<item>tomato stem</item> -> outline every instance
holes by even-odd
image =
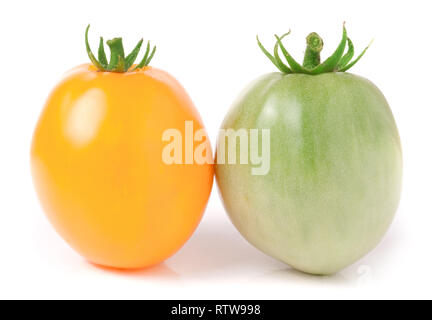
[[[107,45],[109,46],[111,52],[110,61],[107,68],[108,71],[120,72],[124,72],[124,65],[125,67],[124,58],[125,60],[122,38],[115,38],[107,41]]]
[[[273,55],[268,51],[266,50],[257,37],[258,46],[272,63],[283,73],[300,73],[314,75],[331,72],[345,72],[355,65],[362,57],[370,45],[363,50],[363,51],[355,60],[351,61],[354,56],[354,46],[352,42],[347,36],[346,28],[344,22],[342,38],[334,53],[323,62],[321,62],[320,54],[323,48],[323,39],[315,32],[309,34],[306,40],[307,45],[304,58],[302,65],[297,62],[290,54],[281,41],[289,32],[280,37],[275,34],[276,42]],[[279,56],[279,51],[280,49],[287,63],[282,62]],[[348,45],[348,51],[344,54],[345,50]]]
[[[306,41],[307,45],[303,62],[303,67],[307,68],[308,69],[312,69],[319,65],[321,61],[320,52],[322,51],[323,47],[323,42],[322,38],[316,33],[315,32],[311,33],[307,36]]]
[[[88,40],[88,33],[90,26],[88,24],[85,34],[85,44],[87,53],[93,65],[100,71],[105,71],[122,73],[129,71],[136,59],[143,43],[143,39],[141,39],[129,55],[125,57],[125,55],[122,38],[115,38],[106,42],[110,50],[110,60],[108,64],[104,48],[103,38],[101,36],[100,39],[98,53],[98,60],[92,53]],[[133,71],[148,65],[154,56],[156,50],[156,46],[154,46],[150,54],[150,42],[148,42],[144,56],[140,63],[134,68],[131,70]]]

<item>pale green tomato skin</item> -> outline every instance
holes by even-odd
[[[322,275],[333,274],[358,260],[378,244],[391,224],[400,199],[402,172],[402,155],[398,131],[388,103],[377,87],[364,78],[347,73],[327,73],[314,76],[299,74],[286,75],[279,73],[271,73],[256,80],[243,92],[231,108],[222,125],[222,129],[270,129],[271,153],[270,169],[267,175],[251,175],[251,169],[256,166],[249,164],[240,164],[237,149],[237,164],[216,164],[216,177],[222,199],[227,212],[234,225],[249,242],[262,251],[303,272]]]

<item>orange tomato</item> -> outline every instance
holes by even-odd
[[[126,73],[100,72],[92,65],[86,64],[71,70],[50,94],[35,130],[31,151],[31,164],[34,183],[43,208],[58,233],[80,254],[93,263],[118,268],[140,268],[158,264],[176,252],[189,238],[200,221],[211,191],[213,180],[213,164],[166,164],[162,159],[162,152],[167,143],[161,140],[165,129],[175,128],[185,136],[185,121],[193,121],[194,130],[204,129],[199,115],[184,89],[174,78],[165,72],[151,67],[147,67]],[[204,143],[210,144],[206,135]],[[185,143],[182,152],[185,156]]]

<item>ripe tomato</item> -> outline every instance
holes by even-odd
[[[280,58],[269,55],[272,60],[284,72],[267,74],[251,84],[236,101],[222,124],[223,129],[239,130],[249,129],[270,130],[269,155],[262,154],[262,158],[269,157],[269,171],[262,170],[262,175],[253,175],[256,164],[229,164],[217,158],[216,177],[225,207],[233,223],[244,237],[257,248],[301,271],[316,274],[330,274],[338,271],[359,259],[377,245],[390,225],[398,205],[401,187],[402,163],[401,149],[398,131],[388,104],[379,89],[368,80],[352,74],[330,71],[313,73],[320,67],[317,55],[305,61],[303,66],[294,63],[286,51],[286,56],[291,68],[281,64]],[[328,70],[343,71],[348,62],[339,64],[344,49],[343,45]],[[320,40],[315,33],[311,35],[319,45]],[[306,68],[314,60],[318,60],[314,67]],[[252,147],[252,133],[245,138],[249,140]],[[348,41],[344,32],[343,44]],[[218,155],[222,152],[218,143]],[[278,39],[277,46],[283,46]],[[306,54],[312,50],[309,45]],[[268,142],[262,140],[261,146]]]
[[[147,66],[126,72],[102,72],[92,65],[85,64],[72,70],[55,88],[49,97],[35,130],[31,151],[31,164],[35,187],[45,212],[59,234],[76,250],[92,263],[119,268],[140,268],[157,264],[176,252],[186,242],[200,221],[211,191],[213,179],[213,168],[211,164],[186,164],[166,165],[161,158],[166,143],[161,140],[165,129],[177,129],[184,135],[186,121],[192,121],[196,130],[203,129],[202,121],[191,100],[180,84],[166,72]],[[209,144],[207,136],[204,143]]]

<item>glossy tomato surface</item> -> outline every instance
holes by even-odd
[[[35,187],[45,212],[57,231],[70,245],[92,263],[119,268],[140,268],[157,264],[176,252],[189,238],[200,221],[211,191],[213,178],[213,164],[183,164],[167,165],[162,159],[162,152],[167,143],[162,141],[162,134],[167,129],[176,129],[184,135],[186,121],[193,121],[194,130],[202,129],[203,125],[199,115],[189,97],[180,84],[166,72],[150,67],[127,73],[97,72],[93,66],[86,64],[70,71],[51,93],[41,115],[34,134],[31,152],[31,164]]]
[[[398,205],[401,187],[402,163],[400,140],[393,116],[383,95],[369,80],[347,73],[327,73],[314,76],[298,74],[284,75],[273,72],[255,81],[240,95],[223,122],[222,129],[270,129],[270,169],[267,175],[252,175],[251,170],[256,164],[216,164],[216,176],[223,202],[233,223],[245,238],[260,250],[304,272],[315,274],[332,274],[355,262],[378,244],[390,225]]]

